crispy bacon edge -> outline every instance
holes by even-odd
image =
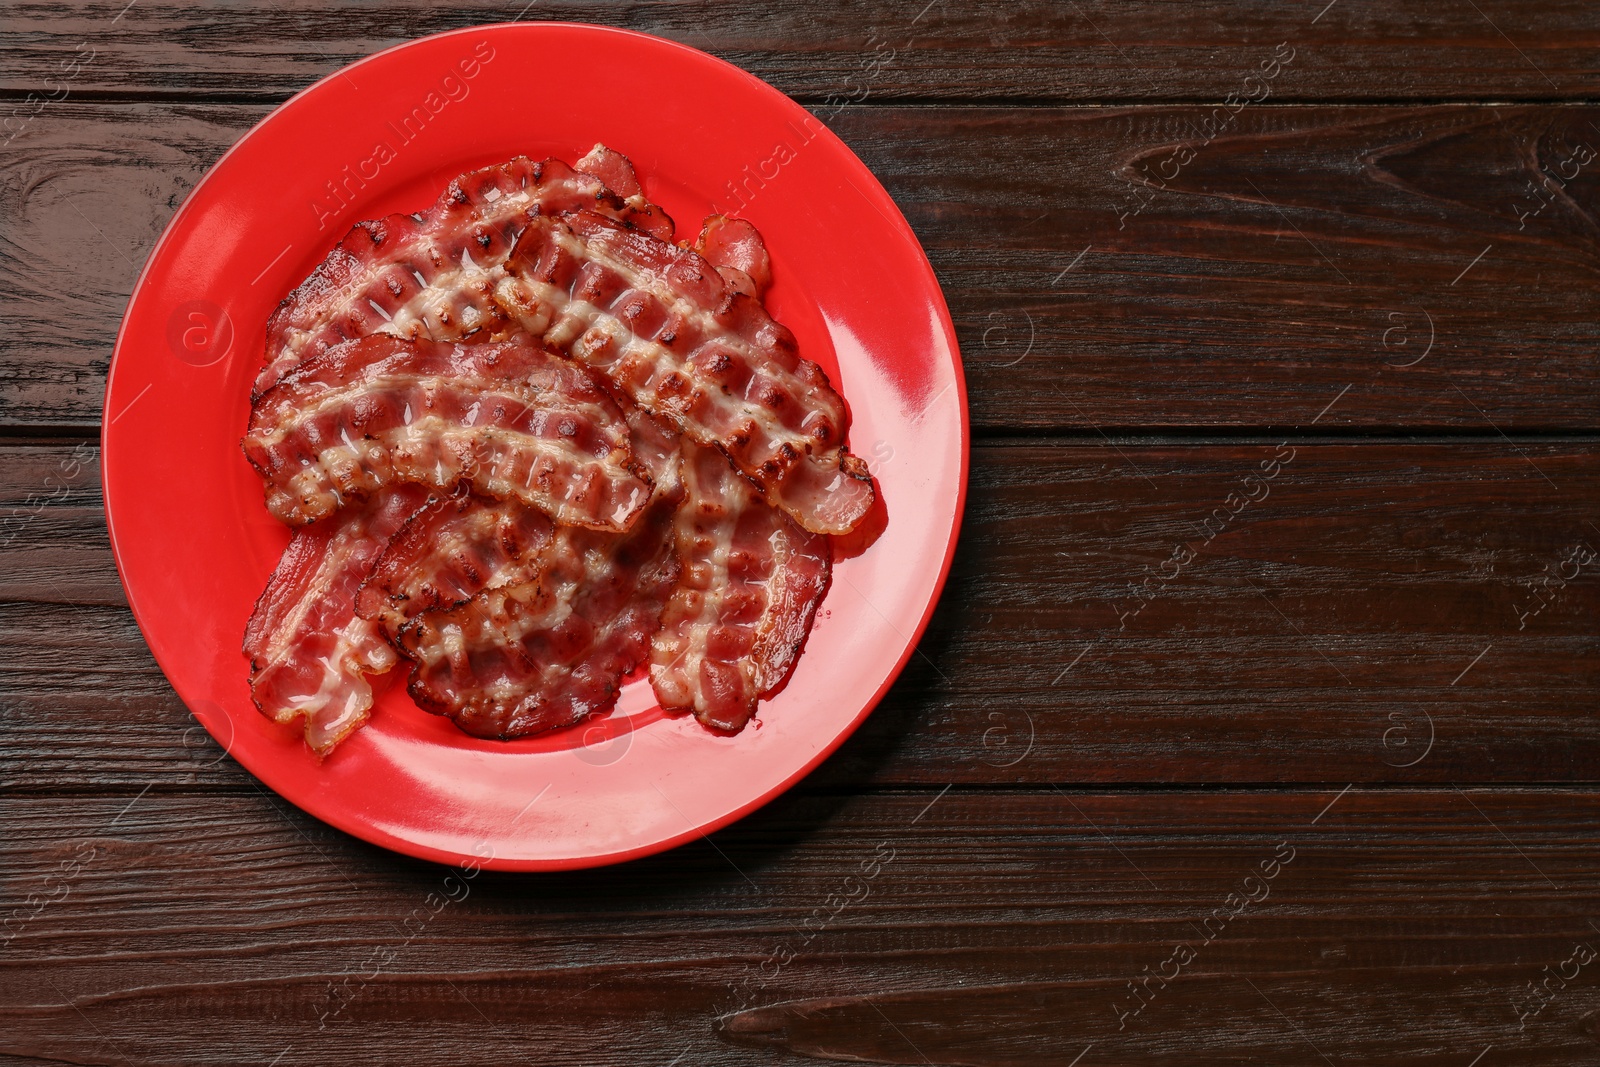
[[[652,643],[650,678],[662,708],[692,712],[701,723],[725,731],[740,731],[754,713],[758,700],[785,680],[804,643],[831,576],[831,541],[805,530],[765,503],[720,454],[685,442],[683,472],[685,495],[675,523],[675,538],[682,571]]]
[[[583,370],[526,338],[494,344],[456,344],[404,340],[380,335],[343,343],[307,360],[256,401],[242,448],[265,482],[267,507],[282,521],[293,525],[315,520],[400,481],[448,492],[462,483],[485,496],[515,498],[544,511],[558,522],[612,530],[626,529],[650,498],[650,481],[633,460],[629,428],[619,407]]]
[[[342,740],[365,723],[375,694],[367,676],[386,674],[399,660],[377,625],[355,616],[354,595],[390,538],[424,502],[424,492],[404,486],[365,507],[352,508],[322,522],[297,530],[256,604],[247,625],[242,649],[251,662],[250,686],[253,701],[266,716],[283,725],[303,718],[305,739],[314,752],[324,757]]]

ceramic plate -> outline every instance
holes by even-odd
[[[937,280],[908,224],[866,167],[807,111],[751,75],[690,47],[626,31],[570,24],[512,24],[468,29],[411,42],[360,61],[295,96],[239,141],[198,184],[172,220],[137,282],[117,342],[105,400],[103,478],[115,556],[136,618],[167,678],[212,736],[261,781],[310,814],[363,839],[416,857],[502,869],[562,869],[647,855],[709,832],[756,808],[813,769],[865,718],[911,653],[937,598],[954,548],[965,487],[967,444],[965,398],[958,349]],[[691,236],[712,210],[745,216],[764,234],[775,268],[767,306],[835,383],[851,408],[850,448],[871,465],[885,507],[870,531],[836,543],[834,578],[793,676],[743,733],[723,737],[658,708],[646,679],[631,677],[613,714],[562,731],[507,743],[475,739],[416,707],[397,684],[379,698],[370,722],[320,762],[294,729],[274,725],[252,706],[241,644],[245,623],[290,534],[264,510],[261,483],[240,452],[251,381],[263,359],[265,319],[356,221],[429,206],[453,176],[516,156],[577,158],[598,140],[632,158],[648,194]]]

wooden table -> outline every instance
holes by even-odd
[[[1317,1063],[1461,1066],[1600,1063],[1600,641],[1600,363],[1596,359],[1600,249],[1600,26],[1592,0],[957,2],[436,3],[431,0],[16,0],[4,14],[0,176],[0,724],[0,1064],[780,1064],[816,1060],[987,1065]],[[345,838],[271,796],[204,737],[161,676],[126,607],[106,542],[94,443],[113,335],[139,265],[186,192],[227,146],[278,102],[341,64],[415,35],[522,16],[612,22],[692,43],[742,65],[814,108],[880,176],[928,248],[960,331],[975,435],[970,502],[954,574],[917,657],[863,730],[799,788],[711,840],[617,868],[541,878],[483,875],[442,907],[446,871]]]

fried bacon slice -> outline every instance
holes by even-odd
[[[661,239],[671,241],[675,228],[669,216],[645,197],[643,189],[631,161],[625,156],[598,142],[585,156],[573,165],[574,169],[598,180],[612,193],[622,199],[628,210],[614,213],[615,217],[632,227],[644,230]]]
[[[650,498],[650,483],[633,464],[628,426],[616,404],[580,368],[526,339],[494,344],[450,344],[373,336],[335,346],[307,360],[256,401],[243,447],[265,482],[267,508],[282,521],[297,526],[329,515],[349,501],[368,498],[392,483],[413,483],[447,491],[462,483],[485,496],[514,499],[543,511],[558,522],[601,529],[624,530]]]
[[[558,216],[530,216],[495,290],[500,305],[525,329],[607,378],[638,407],[671,420],[695,443],[721,450],[760,490],[764,499],[812,532],[838,534],[854,529],[870,507],[875,493],[864,463],[843,448],[846,407],[818,366],[799,357],[793,336],[767,314],[757,299],[727,284],[714,264],[701,256],[589,210]],[[729,263],[744,262],[761,274],[766,253],[753,253],[754,228],[717,224],[701,243]]]
[[[692,711],[703,724],[729,731],[741,730],[753,713],[758,699],[783,681],[803,644],[832,570],[829,538],[804,531],[782,513],[764,503],[744,478],[717,452],[683,442],[684,500],[676,518],[675,543],[683,573],[668,600],[652,644],[650,678],[663,708]]]
[[[557,529],[543,513],[513,500],[494,501],[459,492],[450,497],[432,496],[389,542],[356,596],[356,613],[363,618],[377,621],[391,639],[398,639],[402,626],[423,612],[458,605],[486,589],[520,585],[536,581]]]
[[[397,644],[416,663],[408,691],[421,707],[450,716],[463,731],[476,736],[508,739],[567,725],[614,704],[622,677],[645,659],[678,568],[670,537],[672,505],[649,508],[634,530],[616,539],[592,532],[561,527],[537,582],[489,590],[454,608],[425,612],[402,630]]]
[[[508,739],[568,725],[615,703],[622,677],[645,660],[665,602],[680,573],[673,532],[681,494],[676,451],[668,433],[643,415],[634,419],[639,453],[648,460],[656,486],[655,498],[632,529],[620,535],[563,526],[519,565],[486,568],[483,591],[454,605],[423,611],[399,630],[395,643],[415,664],[408,690],[420,707],[450,716],[463,731],[476,736]],[[488,583],[536,572],[537,579]]]
[[[382,675],[399,660],[378,626],[355,615],[353,598],[389,539],[422,504],[426,493],[413,487],[399,487],[367,506],[348,509],[333,517],[297,530],[255,607],[247,626],[243,648],[251,663],[250,693],[261,712],[283,725],[303,717],[306,742],[322,756],[367,720],[374,693],[366,675]]]
[[[555,159],[533,162],[523,156],[455,178],[433,206],[419,215],[399,214],[357,224],[301,285],[291,292],[268,320],[266,363],[254,386],[256,396],[268,390],[303,358],[348,340],[380,332],[404,338],[455,339],[484,332],[485,339],[502,339],[509,325],[488,295],[491,286],[483,284],[502,266],[529,214],[558,214],[582,207],[669,241],[674,230],[671,218],[645,199],[629,161],[599,144],[575,168]]]
[[[704,221],[702,231],[694,246],[695,251],[716,267],[724,282],[733,290],[758,299],[772,283],[770,259],[758,231],[748,221],[713,214]]]

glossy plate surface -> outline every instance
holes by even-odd
[[[565,23],[480,27],[419,40],[372,56],[318,83],[277,109],[221,159],[178,210],[136,285],[117,343],[105,403],[103,477],[112,541],[131,607],[164,673],[210,734],[264,783],[307,812],[362,839],[418,857],[511,870],[578,868],[650,854],[713,830],[751,811],[810,771],[864,719],[908,657],[932,610],[953,553],[967,474],[966,406],[959,355],[945,303],[924,253],[889,196],[845,145],[790,99],[737,68],[686,46],[623,31]],[[240,644],[245,623],[290,534],[264,510],[260,482],[240,452],[250,384],[263,356],[265,318],[355,221],[428,206],[454,175],[521,155],[574,160],[599,140],[631,157],[650,197],[674,217],[682,240],[714,209],[749,218],[765,236],[775,269],[768,307],[838,386],[852,410],[851,449],[870,463],[885,507],[870,534],[836,546],[835,575],[794,675],[742,734],[725,738],[658,709],[646,680],[632,679],[612,716],[511,744],[473,739],[414,706],[398,684],[379,697],[371,722],[320,763],[294,730],[274,725],[252,706]]]

